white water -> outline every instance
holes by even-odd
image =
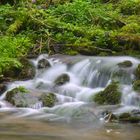
[[[31,90],[37,90],[41,92],[43,91],[54,92],[56,95],[58,101],[54,107],[50,108],[42,108],[42,103],[37,103],[30,107],[34,109],[29,109],[22,108],[18,109],[19,112],[13,113],[14,116],[22,117],[27,116],[34,118],[42,118],[47,119],[52,121],[55,120],[66,120],[68,121],[76,118],[84,120],[91,121],[95,120],[98,115],[94,112],[98,112],[96,109],[96,105],[92,99],[98,92],[103,90],[111,81],[112,77],[114,73],[121,73],[121,76],[116,77],[119,82],[120,80],[122,93],[122,100],[121,105],[123,106],[115,111],[117,112],[134,109],[140,109],[139,101],[140,103],[140,98],[138,94],[132,90],[132,86],[131,84],[134,79],[134,71],[136,67],[140,62],[139,60],[131,57],[85,57],[81,56],[77,57],[73,57],[61,56],[57,58],[50,58],[46,55],[42,55],[35,60],[31,60],[36,68],[36,75],[33,80],[23,81],[18,81],[11,83],[9,83],[7,91],[19,86],[23,86]],[[61,86],[55,86],[54,82],[56,78],[64,73],[70,75],[70,82],[67,83]],[[48,59],[51,65],[51,68],[39,70],[37,68],[38,61],[43,58]],[[4,101],[5,96],[6,92],[0,97],[0,103],[1,107],[0,111],[6,111],[13,110],[8,103]],[[117,64],[124,61],[129,59],[133,64],[133,66],[129,68],[119,68]],[[78,62],[73,64],[69,65],[74,59],[75,62],[76,58]],[[13,109],[18,110],[16,108]]]

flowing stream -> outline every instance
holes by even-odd
[[[34,65],[36,69],[36,75],[33,80],[21,81],[17,81],[7,84],[7,91],[1,95],[0,100],[0,131],[0,140],[22,140],[26,139],[35,140],[80,140],[102,140],[117,140],[121,140],[125,139],[130,140],[140,140],[140,134],[139,132],[140,128],[139,124],[134,125],[126,124],[120,124],[106,123],[101,113],[105,110],[110,110],[114,113],[120,113],[133,110],[140,110],[140,98],[139,94],[132,90],[132,82],[135,78],[134,72],[137,66],[140,62],[140,60],[135,58],[129,57],[98,57],[76,56],[68,56],[58,55],[50,57],[44,54],[35,59],[30,60]],[[37,103],[28,108],[17,108],[9,105],[5,100],[6,92],[18,86],[23,86],[32,91],[39,92],[54,92],[57,98],[57,102],[54,107],[42,107],[42,103],[40,102]],[[104,90],[106,86],[110,84],[112,80],[116,80],[120,82],[121,86],[122,96],[120,105],[115,105],[97,106],[93,101],[94,94],[98,94],[98,92]],[[58,86],[55,85],[55,80],[63,74],[67,74],[70,78],[70,81],[62,85]],[[51,66],[50,68],[42,69],[37,69],[38,62],[43,58],[47,59],[50,62]],[[130,67],[124,68],[117,65],[122,62],[130,60],[134,64]]]

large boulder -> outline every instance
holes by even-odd
[[[118,83],[112,82],[114,83],[112,83],[109,85],[102,91],[96,94],[93,98],[93,99],[97,104],[102,105],[112,105],[119,104],[121,100],[121,91],[120,93]]]
[[[60,75],[54,82],[55,84],[56,85],[60,86],[65,84],[70,81],[70,78],[68,74],[64,74]]]
[[[53,93],[43,93],[40,98],[40,101],[42,101],[44,107],[53,107],[55,104],[57,100],[57,98],[55,94]]]
[[[50,62],[46,59],[42,58],[44,59],[39,60],[38,63],[37,68],[40,69],[47,68],[51,67],[51,66]]]
[[[39,102],[39,101],[37,96],[33,96],[30,92],[31,91],[29,91],[25,88],[20,86],[20,87],[15,88],[7,92],[5,100],[12,104],[13,105],[17,107],[30,107],[32,106],[38,102]]]

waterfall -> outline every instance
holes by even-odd
[[[140,62],[138,59],[130,57],[96,57],[74,56],[72,57],[68,56],[48,57],[48,55],[40,55],[37,59],[31,60],[35,66],[36,70],[36,75],[33,80],[23,81],[18,81],[7,84],[8,89],[0,98],[0,106],[1,106],[0,110],[2,110],[8,106],[5,102],[5,98],[6,92],[14,88],[19,86],[23,86],[30,90],[35,90],[42,92],[53,92],[57,98],[57,102],[54,107],[50,108],[48,107],[42,108],[42,103],[40,102],[35,104],[30,107],[33,109],[29,109],[29,114],[28,111],[20,111],[20,116],[32,116],[35,118],[46,118],[54,120],[59,118],[68,120],[74,118],[84,116],[83,118],[91,118],[88,120],[95,120],[97,116],[95,114],[94,109],[96,109],[96,106],[92,99],[93,97],[101,91],[103,91],[112,80],[116,80],[120,82],[122,94],[121,105],[125,107],[130,106],[139,108],[140,97],[132,88],[132,82],[135,78],[134,71]],[[51,67],[41,70],[37,68],[38,62],[43,58],[47,59],[50,63]],[[64,84],[60,85],[55,85],[55,80],[61,75],[65,74],[69,76],[70,80]],[[122,68],[118,66],[118,64],[125,61],[131,61],[133,65],[128,68]],[[36,112],[31,110],[37,110]],[[22,108],[19,109],[22,110]]]

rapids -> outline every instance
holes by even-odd
[[[35,59],[30,60],[34,65],[36,69],[36,75],[33,79],[26,81],[17,81],[7,84],[7,91],[2,94],[0,98],[0,114],[2,125],[5,121],[12,120],[15,118],[20,119],[25,121],[27,119],[28,126],[30,123],[34,126],[38,122],[40,128],[42,121],[54,123],[58,123],[55,129],[59,128],[59,123],[66,124],[64,123],[73,124],[80,124],[79,133],[81,130],[86,139],[90,139],[95,138],[95,140],[102,139],[106,140],[111,140],[111,138],[106,138],[110,130],[116,135],[118,135],[122,132],[119,131],[124,131],[124,125],[123,129],[117,130],[112,129],[104,128],[105,121],[100,114],[103,110],[110,109],[116,114],[122,112],[129,111],[135,109],[140,109],[140,98],[136,92],[132,88],[132,82],[135,78],[134,71],[140,62],[140,60],[135,58],[126,56],[122,57],[98,57],[76,56],[69,56],[57,55],[49,57],[48,55],[44,54]],[[16,108],[8,104],[5,100],[6,92],[18,86],[23,86],[31,90],[52,92],[56,94],[58,100],[54,107],[42,107],[41,101],[35,104],[29,108]],[[121,84],[122,97],[121,101],[121,105],[113,106],[97,106],[92,100],[93,96],[100,91],[104,90],[107,85],[111,82],[113,78],[117,79]],[[70,78],[70,81],[60,86],[56,86],[54,82],[55,82],[56,78],[63,74],[67,74]],[[68,138],[63,139],[81,139],[80,135],[75,135],[76,127],[74,130],[71,128],[64,128],[69,126],[64,125],[58,132],[65,129],[64,134],[66,130],[70,130],[70,135],[68,134]],[[50,63],[52,67],[45,69],[38,69],[37,66],[38,62],[43,58],[47,59]],[[99,126],[100,128],[100,133],[96,135],[101,135],[101,137],[95,137],[91,136],[91,131],[90,126],[94,127]],[[132,67],[126,68],[120,68],[117,64],[128,60],[133,63]],[[44,132],[54,126],[48,125],[48,129],[46,129],[43,123],[42,128]],[[86,131],[86,132],[80,129],[82,127],[84,127],[90,131]],[[57,139],[55,136],[51,138],[50,135],[50,140]],[[140,135],[137,133],[136,139],[140,138]],[[123,136],[117,137],[121,139],[126,137],[121,134]],[[128,128],[126,133],[129,134],[129,126]],[[12,131],[10,135],[15,135]],[[37,122],[32,124],[32,122],[37,121]],[[0,137],[3,135],[0,133]],[[73,134],[75,136],[69,136]],[[136,130],[138,130],[138,125]],[[29,123],[28,121],[32,121]],[[6,127],[5,125],[2,126]],[[100,127],[102,125],[103,127]]]

